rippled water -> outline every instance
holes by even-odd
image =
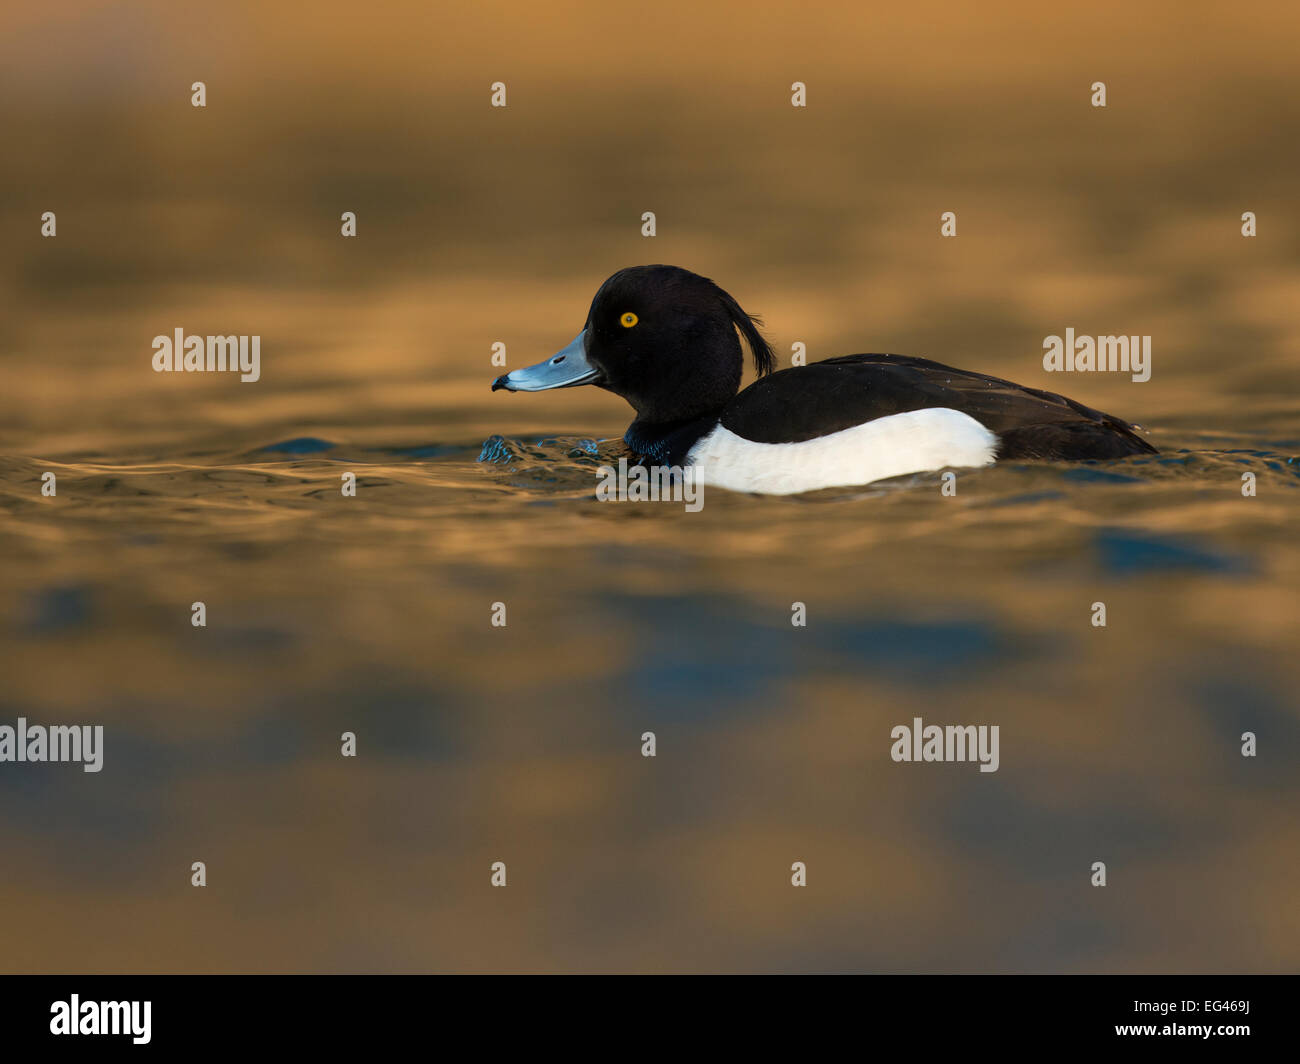
[[[1299,962],[1300,433],[1296,174],[1300,135],[1286,34],[1161,20],[1124,11],[1122,40],[1104,20],[1074,28],[948,12],[939,25],[902,11],[850,32],[823,12],[764,18],[723,64],[691,34],[669,69],[623,14],[600,24],[632,51],[618,63],[560,21],[523,13],[503,31],[475,7],[423,33],[252,15],[210,34],[213,101],[201,120],[165,93],[195,76],[177,57],[196,28],[161,9],[146,23],[169,47],[136,54],[128,77],[86,37],[70,43],[34,15],[5,38],[22,46],[0,70],[0,117],[24,149],[0,161],[0,629],[4,658],[0,720],[105,725],[105,767],[0,765],[2,971],[1295,970]],[[1142,424],[1162,453],[1101,465],[1013,465],[961,472],[951,498],[935,474],[781,499],[706,490],[704,507],[596,502],[596,467],[618,457],[629,411],[605,393],[489,394],[491,344],[507,342],[511,367],[539,360],[575,335],[596,285],[615,268],[670,261],[710,274],[758,314],[783,359],[802,341],[813,359],[870,349],[915,354],[1049,388]],[[150,339],[177,328],[263,336],[259,383],[152,373]],[[1152,380],[1042,373],[1041,340],[1064,331],[1153,334]],[[915,719],[1000,726],[1000,768],[891,762],[891,728]],[[503,55],[514,61],[512,107],[486,128],[468,92]],[[1075,107],[1100,53],[1118,64],[1108,113]],[[790,63],[814,66],[815,108],[792,118],[785,94]],[[547,56],[590,54],[601,88],[560,80]],[[43,242],[32,219],[59,209],[59,237]],[[938,211],[959,211],[959,238],[937,238]],[[357,240],[336,236],[339,210],[359,211]],[[1260,236],[1238,236],[1243,209],[1260,211]],[[660,211],[660,236],[640,237],[640,212]],[[488,885],[492,862],[507,862],[508,888]],[[1092,862],[1107,863],[1108,886],[1089,886]],[[807,863],[808,887],[790,886],[792,862]],[[358,757],[339,756],[344,731],[357,733]],[[190,887],[191,862],[202,860],[209,886]]]
[[[587,438],[488,438],[372,447],[304,436],[166,463],[6,461],[3,469],[8,665],[7,716],[105,723],[106,771],[2,774],[11,877],[45,930],[7,954],[8,967],[261,969],[868,967],[894,969],[1195,967],[1210,949],[1227,967],[1289,966],[1294,940],[1260,926],[1287,927],[1295,850],[1295,606],[1300,585],[1293,535],[1300,466],[1278,440],[1240,439],[1237,447],[1179,447],[1105,466],[1013,466],[961,473],[956,497],[942,497],[937,474],[784,500],[706,491],[705,508],[595,502],[594,467],[619,449]],[[890,728],[912,720],[1000,724],[1000,771],[890,762]],[[206,860],[211,884],[199,903],[185,882],[191,860]],[[809,864],[808,902],[788,898],[791,861]],[[1112,882],[1104,897],[1087,886],[1088,865],[1106,859]],[[508,861],[510,893],[484,888],[490,863]],[[1261,758],[1246,763],[1237,752],[1243,729],[1260,735]],[[362,756],[341,760],[338,739],[356,731]],[[36,494],[44,469],[58,475],[58,500]],[[1240,497],[1241,471],[1257,472],[1259,497]],[[340,469],[358,474],[358,497],[340,495]],[[160,928],[147,954],[128,927]],[[189,625],[194,600],[208,604],[208,628]],[[638,756],[645,730],[659,738],[654,761]],[[807,604],[808,628],[790,626],[792,602]],[[492,603],[507,603],[508,627],[490,627]],[[1092,602],[1107,603],[1108,627],[1091,627]]]

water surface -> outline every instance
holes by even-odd
[[[1247,35],[1203,11],[1170,29],[1156,14],[1039,23],[1013,5],[995,15],[764,13],[744,46],[717,57],[666,8],[647,43],[641,23],[606,11],[580,34],[571,19],[472,12],[430,21],[413,6],[384,27],[247,12],[198,23],[152,8],[107,40],[48,49],[54,29],[34,15],[12,28],[0,115],[18,151],[0,161],[0,637],[4,658],[0,719],[104,724],[105,769],[0,765],[0,907],[11,914],[0,950],[3,971],[984,971],[1293,971],[1298,963],[1300,603],[1296,169],[1300,139],[1286,15]],[[506,342],[511,367],[537,361],[577,333],[596,285],[619,266],[671,261],[713,276],[763,319],[783,363],[796,341],[815,359],[870,349],[921,355],[1057,390],[1142,424],[1162,453],[1101,465],[1010,465],[961,473],[951,498],[935,474],[784,499],[706,490],[704,509],[596,502],[596,467],[617,457],[629,410],[606,393],[489,394],[491,344]],[[175,329],[262,335],[260,382],[151,372],[151,338]],[[1043,373],[1041,339],[1065,331],[1153,335],[1152,379]],[[1000,769],[892,763],[890,729],[914,720],[1000,726]],[[180,57],[197,35],[207,42],[213,104],[197,115],[183,90],[197,75]],[[1103,114],[1081,105],[1101,54],[1112,58],[1113,105]],[[801,115],[787,105],[788,68],[807,69],[817,105]],[[486,84],[510,77],[512,107],[487,113]],[[57,208],[59,237],[42,241],[34,218]],[[590,82],[550,60],[590,55]],[[591,34],[628,43],[622,61],[589,43]],[[940,211],[959,214],[957,239],[937,237]],[[344,209],[358,211],[358,238],[337,236]],[[1260,213],[1259,237],[1238,234],[1245,209]],[[731,33],[725,12],[705,12],[711,34]],[[359,757],[339,757],[342,732],[357,733]],[[790,887],[791,862],[807,863],[809,886]],[[653,209],[660,235],[640,236],[640,212]],[[496,860],[508,863],[508,888],[488,886]],[[194,860],[207,862],[208,887],[189,886]],[[657,733],[658,757],[640,757],[643,732]],[[1088,884],[1096,860],[1107,862],[1108,887]]]

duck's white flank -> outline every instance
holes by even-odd
[[[993,464],[999,438],[971,416],[951,408],[929,408],[884,417],[808,441],[776,444],[748,441],[720,425],[696,443],[686,458],[702,483],[735,491],[771,494],[790,494],[823,488],[861,485],[894,476],[953,467],[977,467]]]

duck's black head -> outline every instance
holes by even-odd
[[[568,346],[544,362],[500,376],[493,383],[492,390],[533,391],[592,384],[624,397],[636,411],[638,424],[671,424],[697,418],[720,410],[737,392],[742,376],[743,356],[737,330],[745,337],[760,377],[774,369],[774,355],[752,319],[728,293],[706,278],[675,266],[651,265],[623,269],[607,279],[594,296],[584,328]]]

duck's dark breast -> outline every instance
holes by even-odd
[[[883,417],[933,407],[954,409],[971,416],[1000,437],[998,458],[1064,460],[1106,459],[1157,452],[1126,422],[1056,394],[909,356],[858,353],[778,372],[762,379],[740,393],[723,411],[720,424],[743,438],[762,443],[791,443],[813,439]]]

